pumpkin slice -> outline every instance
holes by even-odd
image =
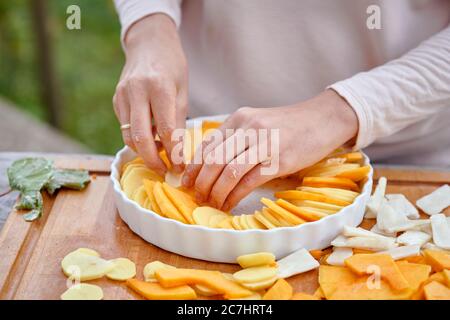
[[[142,281],[135,279],[127,279],[127,284],[130,288],[138,293],[147,299],[152,300],[189,300],[198,298],[195,292],[191,287],[186,285],[176,286],[178,287],[166,288],[162,287],[159,283],[155,283]]]
[[[275,264],[275,257],[272,253],[268,252],[259,252],[257,253],[256,253],[244,255],[239,256],[236,260],[239,265],[243,268],[255,267],[260,266],[267,265],[271,265]]]
[[[291,300],[320,300],[320,298],[316,296],[300,292],[293,294]]]
[[[161,211],[166,217],[179,221],[183,223],[188,223],[187,221],[180,212],[175,206],[169,199],[164,192],[161,182],[156,182],[153,188],[153,194],[156,201]]]
[[[291,285],[285,280],[284,279],[280,279],[263,295],[263,300],[290,300],[292,297],[293,293],[293,289]]]
[[[353,201],[359,193],[348,190],[340,189],[336,188],[316,187],[300,186],[302,187],[297,187],[297,190],[302,191],[304,191],[310,193],[320,194],[328,197],[338,199],[344,201],[348,203],[352,203]]]
[[[346,162],[358,162],[363,160],[363,156],[361,152],[349,152],[351,153],[346,153],[333,156],[336,158],[342,158],[346,160]]]
[[[161,210],[154,196],[153,190],[156,182],[146,179],[144,179],[143,182],[147,195],[149,201],[151,205],[151,210],[158,214],[162,216],[165,216]]]
[[[186,285],[199,284],[204,285],[213,290],[221,294],[225,295],[226,298],[240,298],[249,296],[253,294],[253,292],[244,288],[238,284],[225,278],[222,273],[216,271],[189,269],[158,269],[155,274],[156,278],[161,285],[166,288],[177,287],[177,286]]]
[[[273,267],[265,266],[260,266],[256,267],[250,267],[239,271],[233,274],[235,280],[240,283],[255,283],[264,281],[272,278],[276,276],[277,272],[277,268]]]
[[[450,254],[444,251],[430,250],[425,250],[424,249],[423,254],[428,264],[432,266],[432,267],[435,272],[439,272],[445,269],[450,269]]]
[[[175,206],[185,219],[187,221],[191,224],[195,224],[194,220],[192,216],[194,211],[198,206],[192,198],[187,194],[177,189],[166,183],[162,183],[162,187],[165,193],[169,199]]]
[[[305,223],[306,221],[293,214],[280,206],[271,200],[263,197],[260,201],[276,214],[276,215],[292,225],[296,225]]]
[[[306,208],[299,207],[282,199],[278,199],[275,203],[281,207],[285,209],[294,214],[300,218],[307,221],[315,221],[320,219],[328,215],[329,214],[319,212],[317,211]]]
[[[364,167],[356,168],[352,169],[338,173],[335,177],[342,178],[346,178],[351,180],[355,182],[358,182],[362,180],[367,177],[370,171],[370,166],[362,166]]]
[[[136,274],[136,266],[134,262],[126,258],[119,258],[111,260],[114,265],[114,266],[110,271],[105,274],[107,278],[114,280],[122,281],[133,278]]]
[[[345,262],[346,266],[350,268],[352,271],[361,276],[373,272],[372,266],[378,266],[380,270],[380,274],[381,278],[385,279],[395,290],[404,290],[410,288],[409,284],[394,261],[390,255],[386,254],[356,254],[346,259]]]
[[[319,286],[314,293],[313,296],[318,298],[320,300],[325,299],[325,296],[323,291],[321,287]]]
[[[341,286],[346,286],[352,284],[356,281],[358,277],[349,269],[344,267],[337,266],[333,266],[321,265],[319,268],[319,277],[318,279],[320,287],[326,299],[330,299],[334,292]]]
[[[322,203],[326,203],[330,204],[344,207],[351,204],[352,200],[348,201],[337,198],[332,197],[324,194],[308,192],[304,191],[296,190],[289,190],[285,191],[281,191],[275,192],[275,197],[280,198],[287,200],[308,200]]]
[[[95,285],[83,283],[79,283],[72,286],[64,292],[61,296],[61,300],[103,300],[103,292],[101,287]]]
[[[305,177],[302,182],[302,185],[312,187],[319,187],[317,188],[326,187],[335,188],[348,189],[354,191],[359,191],[359,187],[356,183],[351,180],[346,178],[324,177]]]
[[[433,281],[425,286],[424,289],[425,298],[428,300],[450,300],[450,289],[448,288],[444,285],[436,281]]]

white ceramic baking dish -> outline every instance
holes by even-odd
[[[370,171],[368,179],[364,185],[361,193],[354,202],[337,213],[326,217],[320,220],[293,227],[285,227],[268,230],[250,230],[240,231],[221,229],[215,229],[197,225],[187,225],[171,219],[165,218],[149,210],[142,208],[135,202],[127,198],[120,188],[120,167],[137,156],[129,147],[125,147],[117,153],[111,167],[111,177],[116,205],[121,217],[133,231],[145,240],[163,249],[188,257],[217,262],[235,263],[236,257],[245,254],[263,251],[274,253],[277,259],[281,258],[301,248],[311,249],[322,249],[329,246],[331,241],[339,234],[345,225],[356,226],[360,224],[363,218],[366,204],[371,192],[373,170]],[[369,158],[365,155],[365,164],[369,164]],[[188,126],[192,126],[194,120],[188,121]],[[210,119],[220,119],[224,117],[215,117]],[[261,208],[261,204],[254,208]]]

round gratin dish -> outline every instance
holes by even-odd
[[[111,177],[116,205],[120,216],[127,224],[131,230],[150,243],[168,251],[193,258],[216,262],[235,263],[237,257],[244,254],[264,251],[273,253],[279,259],[301,248],[311,249],[322,249],[329,246],[331,241],[338,236],[345,225],[356,226],[360,224],[363,218],[366,204],[369,198],[372,188],[373,168],[369,173],[368,178],[361,190],[361,194],[355,198],[354,202],[336,213],[315,221],[292,227],[283,227],[267,230],[239,230],[215,229],[202,226],[185,224],[159,215],[150,210],[144,209],[135,202],[127,198],[120,186],[120,169],[123,164],[133,159],[137,156],[130,148],[124,147],[116,155],[111,167]],[[203,118],[188,121],[188,126],[193,126],[196,120],[223,120],[223,116],[219,117]],[[369,165],[369,158],[364,154],[364,164]]]

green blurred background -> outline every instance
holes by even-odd
[[[112,107],[112,97],[124,60],[119,38],[120,26],[112,0],[43,0],[45,4],[51,51],[60,110],[59,119],[54,125],[69,136],[83,143],[94,152],[112,154],[123,144]],[[35,27],[33,19],[31,0],[0,0],[0,95],[12,102],[20,108],[42,121],[49,122],[51,117],[41,96],[41,81],[39,75],[39,60],[37,52]],[[81,8],[81,30],[70,30],[66,29],[67,7],[74,4]]]

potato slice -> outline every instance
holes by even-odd
[[[144,208],[148,210],[153,210],[152,207],[152,205],[150,199],[147,197],[144,203]]]
[[[97,279],[102,277],[114,267],[113,263],[91,254],[87,254],[81,251],[76,250],[72,252],[65,256],[61,262],[61,266],[64,273],[67,277],[81,281],[85,281],[90,280]]]
[[[143,182],[147,195],[148,199],[151,204],[151,210],[158,214],[162,216],[166,216],[161,212],[161,210],[155,199],[153,191],[155,183],[155,181],[147,180],[149,179],[144,179]]]
[[[242,228],[242,229],[246,230],[250,229],[250,227],[247,223],[246,216],[247,215],[243,214],[239,216],[239,223]]]
[[[341,206],[333,204],[322,202],[310,200],[292,200],[289,202],[296,206],[301,207],[308,207],[328,210],[332,212],[337,212],[344,208],[344,206]]]
[[[195,209],[192,214],[193,219],[196,224],[208,227],[210,218],[215,215],[220,215],[224,217],[229,217],[229,215],[224,212],[209,206],[200,206]]]
[[[162,179],[158,174],[151,170],[147,168],[138,167],[136,168],[132,168],[130,172],[125,176],[122,187],[124,192],[129,199],[134,191],[138,188],[143,184],[143,179],[147,179],[157,181],[161,181]]]
[[[218,226],[222,221],[230,219],[229,218],[229,217],[221,215],[215,215],[211,216],[208,222],[208,226],[212,228],[218,228]]]
[[[227,229],[234,230],[234,228],[232,224],[232,219],[233,218],[229,217],[220,222],[217,226],[217,228],[223,229]]]
[[[204,285],[198,284],[194,284],[196,285],[192,285],[192,287],[197,294],[199,295],[208,297],[211,296],[219,295],[220,293],[217,292]]]
[[[278,277],[277,276],[273,276],[272,278],[258,282],[241,283],[241,285],[245,287],[250,290],[255,291],[264,290],[271,287],[278,279]]]
[[[157,270],[164,269],[175,269],[176,267],[166,264],[160,261],[154,261],[145,265],[143,272],[145,281],[150,282],[157,282],[157,281],[155,277],[155,273]]]
[[[275,257],[272,253],[268,252],[260,252],[256,253],[238,256],[236,260],[239,265],[243,268],[246,268],[267,265],[273,265],[275,262]]]
[[[255,215],[254,213],[255,219],[256,219],[268,229],[273,229],[277,227],[277,226],[273,224],[268,220],[264,217],[260,211],[255,211]]]
[[[240,224],[240,217],[238,216],[233,216],[232,220],[231,218],[231,223],[234,229],[237,230],[244,230],[242,226]]]
[[[364,167],[355,168],[348,170],[339,172],[336,176],[336,177],[343,178],[347,178],[353,181],[358,182],[362,180],[367,177],[370,171],[370,166],[362,166]]]
[[[254,215],[246,215],[245,218],[247,223],[251,230],[252,229],[267,229],[264,225],[255,218]]]
[[[358,194],[357,192],[353,192],[353,191],[335,188],[318,187],[314,187],[302,186],[297,188],[297,190],[302,191],[309,193],[317,194],[322,195],[328,198],[341,200],[342,201],[348,204],[351,204]],[[338,203],[337,203],[333,203],[335,204],[342,205]]]
[[[92,249],[86,248],[77,248],[79,249],[75,250],[76,251],[84,253],[90,255],[98,257],[100,257],[100,254],[96,251]]]
[[[120,180],[120,184],[123,188],[123,182],[128,174],[135,168],[148,168],[142,163],[126,163],[124,167],[126,166],[127,167],[123,169],[122,174]]]
[[[137,157],[132,160],[126,163],[122,166],[122,171],[121,169],[122,177],[127,170],[129,166],[134,165],[141,165],[145,166],[144,160],[140,157]]]
[[[285,220],[278,216],[271,210],[269,208],[263,207],[261,211],[261,214],[271,223],[275,226],[278,227],[288,227],[292,226],[291,224],[285,221]]]
[[[188,223],[181,213],[169,199],[165,193],[162,187],[162,183],[158,182],[156,182],[153,188],[153,194],[156,201],[162,213],[169,218],[176,220],[183,223]]]
[[[134,262],[126,258],[119,258],[111,260],[113,262],[114,266],[110,271],[106,273],[106,277],[107,277],[113,280],[123,281],[129,279],[133,278],[136,274],[136,266]]]
[[[233,274],[235,280],[240,283],[255,283],[264,281],[273,278],[277,273],[277,268],[273,267],[263,266],[258,267],[252,267],[241,270]]]
[[[138,189],[137,188],[131,197],[131,199],[138,203],[141,207],[145,208],[145,202],[147,199],[148,198],[146,193],[144,185],[141,185]]]
[[[98,286],[90,284],[83,283],[79,283],[72,286],[64,292],[61,296],[61,300],[103,300],[103,293],[102,289]]]
[[[305,177],[302,182],[302,185],[312,187],[316,187],[320,188],[324,187],[337,188],[346,189],[354,191],[359,191],[359,187],[356,183],[351,180],[347,178],[322,177]]]

